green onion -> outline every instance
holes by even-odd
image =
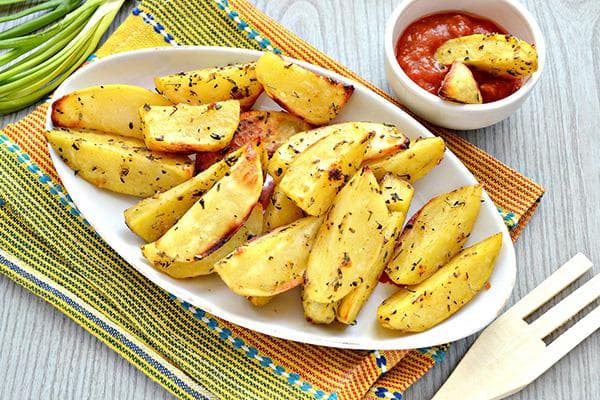
[[[61,20],[42,31],[10,38],[0,39],[0,48],[10,48],[10,52],[0,55],[0,114],[10,113],[32,104],[52,91],[86,60],[96,47],[100,39],[113,20],[124,0],[88,0],[84,2],[69,0],[65,0],[60,3],[65,7],[70,7],[74,4],[79,7],[64,16]],[[22,33],[26,32],[34,25],[30,24]],[[4,0],[0,0],[0,5],[4,4]],[[51,0],[39,6],[55,1]],[[44,19],[46,24],[49,19]],[[39,25],[36,30],[43,26]]]

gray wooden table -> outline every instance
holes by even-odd
[[[537,18],[546,36],[548,55],[545,73],[532,97],[516,115],[492,127],[462,135],[500,160],[546,186],[547,192],[538,211],[516,245],[518,276],[511,303],[515,302],[538,284],[558,266],[580,250],[600,265],[600,163],[596,155],[600,152],[600,2],[596,0],[525,0],[525,4]],[[0,275],[0,399],[153,399],[172,398],[168,393],[55,309]],[[388,90],[383,68],[382,42],[385,22],[398,0],[253,0],[259,8],[309,42],[376,84]],[[596,373],[600,368],[600,335],[596,332],[533,384],[512,398],[517,399],[600,399],[600,381]],[[453,344],[446,359],[406,392],[405,399],[429,399],[450,373],[475,338],[471,337]],[[111,30],[128,15],[134,3],[128,2],[122,9]],[[19,119],[26,114],[27,110],[1,118],[1,126]],[[598,274],[600,266],[593,269]]]

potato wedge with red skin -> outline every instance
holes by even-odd
[[[498,233],[470,247],[463,250],[425,281],[419,284],[401,289],[381,304],[378,309],[378,319],[383,327],[408,332],[420,332],[428,329],[440,323],[455,313],[475,297],[489,279],[493,271],[496,259],[502,247],[502,233]]]
[[[264,90],[256,78],[256,63],[249,63],[194,70],[166,76],[154,78],[155,85],[158,91],[175,104],[183,104],[197,105],[229,100],[239,100],[242,110],[249,110]]]
[[[363,161],[363,163],[373,160],[382,158],[408,148],[410,141],[405,135],[392,125],[368,122],[346,122],[344,123],[334,124],[298,133],[291,137],[283,144],[279,148],[272,156],[268,168],[269,173],[277,183],[280,181],[292,162],[299,154],[318,141],[325,137],[338,132],[351,130],[359,134],[365,132],[372,133]]]
[[[201,152],[196,154],[196,167],[198,171],[202,171],[222,158],[226,155],[249,143],[262,142],[269,156],[273,154],[282,143],[286,142],[288,138],[299,132],[310,130],[312,126],[303,120],[289,113],[277,111],[270,111],[252,110],[241,113],[238,127],[230,143],[224,148],[218,151],[212,152]]]
[[[140,107],[139,111],[145,143],[148,148],[156,151],[189,153],[199,151],[215,151],[226,147],[231,141],[240,121],[240,106],[237,99],[203,105],[191,105],[181,104],[170,106],[155,106],[145,105]]]
[[[456,102],[468,104],[482,104],[482,96],[477,83],[470,69],[464,64],[458,61],[455,61],[442,81],[438,94],[443,99]]]
[[[145,88],[131,85],[115,84],[111,85],[94,86],[80,89],[55,100],[52,105],[51,118],[54,126],[78,129],[91,129],[104,132],[143,139],[138,109],[145,104],[160,106],[167,106],[172,104],[169,100],[158,94]]]
[[[359,168],[365,153],[371,134],[367,132],[358,132],[351,130],[346,131],[342,130],[325,137],[312,145],[299,155],[291,164],[279,184],[280,189],[303,210],[310,215],[322,215],[327,212],[334,200],[338,191]]]
[[[315,235],[323,219],[316,217],[305,217],[290,224],[279,228],[267,234],[257,238],[239,247],[215,265],[215,270],[230,289],[238,295],[263,297],[276,295],[302,284],[307,261]]]
[[[533,74],[538,69],[538,59],[537,52],[534,46],[514,36],[495,33],[497,34],[473,34],[448,40],[436,50],[435,58],[440,64],[449,65],[456,61],[458,61],[496,75],[512,76],[518,78]]]
[[[205,257],[191,262],[175,262],[168,264],[153,263],[152,265],[158,270],[165,273],[170,276],[177,279],[208,275],[214,272],[214,264],[219,261],[242,244],[256,236],[260,235],[262,231],[262,224],[263,210],[261,205],[257,203],[248,218],[240,228],[219,248]],[[157,249],[155,243],[149,243],[143,247],[143,254],[149,260],[155,260],[161,257],[157,253]]]
[[[345,85],[330,78],[319,75],[295,64],[284,60],[281,56],[268,52],[260,57],[256,64],[256,75],[259,81],[263,86],[266,93],[270,97],[284,109],[293,114],[298,116],[313,125],[324,125],[336,117],[348,101],[354,90],[353,86]]]
[[[386,157],[372,161],[365,162],[371,168],[378,179],[382,179],[387,173],[393,173],[412,184],[426,175],[441,162],[444,156],[445,148],[445,144],[442,138],[436,137],[419,139],[410,143],[409,148]]]
[[[460,188],[433,198],[414,215],[406,225],[400,238],[400,242],[395,255],[386,268],[386,272],[391,280],[397,284],[406,285],[418,284],[428,278],[458,253],[466,242],[477,219],[480,208],[482,189],[480,185],[473,185]]]
[[[260,157],[256,148],[248,144],[244,153],[231,168],[230,172],[220,180],[207,192],[159,239],[153,243],[157,250],[155,259],[149,260],[152,264],[167,268],[172,262],[190,262],[208,255],[223,245],[240,227],[244,222],[257,202],[262,191],[263,179]]]
[[[62,160],[81,178],[100,188],[119,193],[142,197],[148,197],[160,192],[168,190],[186,181],[192,177],[194,168],[192,161],[185,156],[150,151],[145,147],[144,142],[136,138],[97,132],[62,128],[45,132],[47,140]]]
[[[378,184],[372,172],[366,167],[353,176],[350,180],[339,192],[318,233],[309,258],[304,289],[304,300],[322,303],[332,303],[338,301],[364,282],[370,268],[375,264],[384,242],[384,231],[388,218],[388,210],[380,193]]]

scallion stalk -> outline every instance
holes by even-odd
[[[0,75],[0,113],[9,113],[25,107],[37,101],[53,90],[69,75],[84,62],[96,47],[100,39],[113,20],[124,0],[87,0],[76,9],[68,13],[63,19],[41,32],[0,40],[0,48],[11,48],[12,50],[0,56]],[[14,61],[10,66],[5,64]]]

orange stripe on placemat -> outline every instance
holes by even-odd
[[[444,138],[450,150],[454,152],[484,185],[494,202],[499,206],[520,216],[529,213],[529,218],[532,213],[530,209],[544,192],[542,186],[530,180],[511,168],[503,164],[467,141],[444,129],[434,126],[417,118],[424,125],[435,134]],[[328,68],[363,84],[378,94],[414,115],[388,94],[336,62],[304,41],[298,38],[278,23],[259,11],[245,0],[230,0],[229,2],[242,16],[244,20],[270,39],[276,47],[280,48],[285,54]],[[520,228],[512,233],[515,240],[525,224],[521,220]]]
[[[393,388],[393,391],[403,392],[411,385],[425,374],[435,363],[434,359],[422,354],[416,350],[412,350],[397,364],[395,368],[391,370],[380,378],[373,386],[373,388],[383,387],[384,388]],[[365,400],[378,400],[372,391],[365,395]]]
[[[297,371],[302,375],[303,371],[310,371],[311,376],[319,380],[321,389],[337,392],[341,399],[352,399],[362,397],[369,389],[381,374],[381,369],[377,367],[374,357],[370,356],[368,352],[321,347],[264,336],[223,321],[226,326],[236,335],[244,340],[252,343],[262,355],[271,358],[276,364],[281,365],[290,370]],[[388,368],[393,368],[405,355],[406,351],[385,352]]]
[[[49,155],[47,143],[43,133],[45,130],[45,123],[47,108],[47,104],[42,104],[24,118],[13,124],[8,125],[1,130],[5,134],[22,149],[24,149],[36,164],[47,174],[57,181],[60,181]]]

